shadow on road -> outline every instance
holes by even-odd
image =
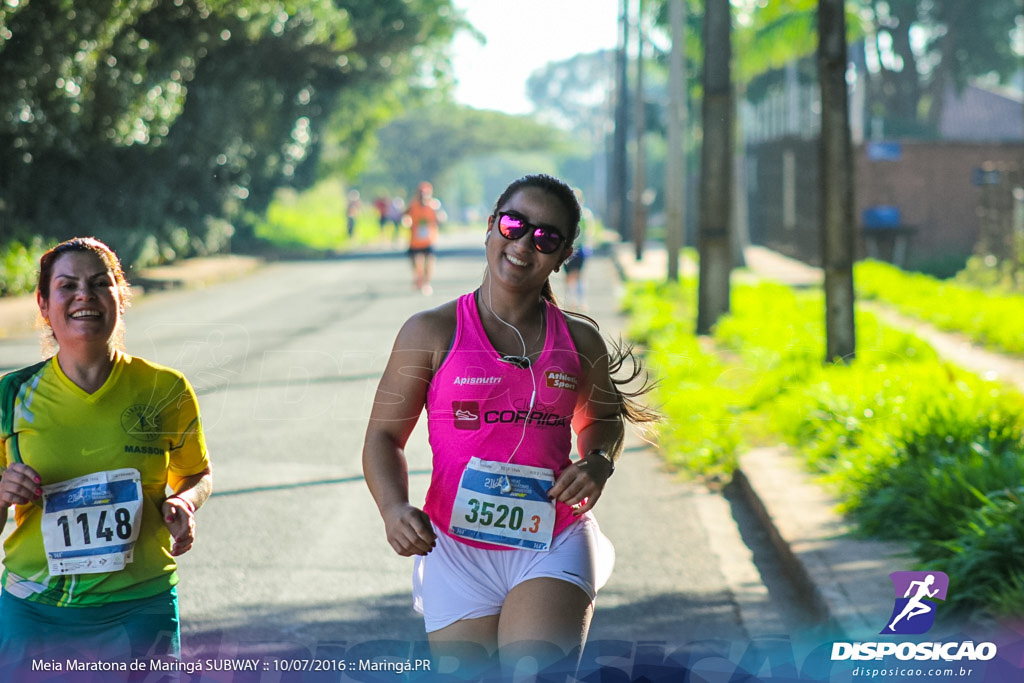
[[[220,497],[250,494],[318,486],[361,482],[365,479],[363,475],[352,475],[344,477],[313,480],[309,481],[286,483],[273,485],[214,491],[210,497]],[[431,470],[409,470],[409,476],[430,475]]]
[[[675,646],[709,638],[744,639],[746,635],[733,616],[727,619],[721,615],[730,613],[735,601],[727,591],[714,594],[704,592],[691,594],[684,591],[655,594],[641,600],[632,599],[628,594],[620,594],[614,590],[606,589],[600,593],[590,635],[590,639],[619,639],[633,641],[647,640],[665,642]],[[616,605],[611,607],[601,607],[608,602]]]
[[[407,648],[426,639],[422,617],[412,609],[410,593],[376,595],[371,598],[337,601],[326,600],[314,605],[257,605],[221,610],[215,619],[192,621],[184,614],[182,633],[185,659],[272,656],[292,658],[330,657],[328,651],[350,649],[358,645],[366,649],[377,646],[374,641],[401,641]]]

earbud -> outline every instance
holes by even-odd
[[[516,356],[504,354],[499,354],[498,359],[499,361],[511,364],[521,369],[527,369],[531,367],[531,361],[529,357],[525,356]]]

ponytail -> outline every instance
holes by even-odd
[[[634,350],[634,343],[624,342],[620,339],[612,343],[612,350],[609,360],[609,371],[617,398],[621,407],[621,414],[623,418],[638,427],[651,423],[659,422],[663,417],[659,412],[639,399],[656,387],[657,382],[651,379]],[[630,390],[623,388],[642,376],[642,380],[638,388]],[[627,373],[620,373],[629,359],[631,367]]]
[[[550,278],[545,280],[540,293],[540,298],[555,305],[557,307],[561,309],[561,307],[556,299],[550,282]]]
[[[614,340],[607,338],[611,348],[609,356],[609,372],[616,400],[620,406],[620,415],[627,421],[641,428],[647,424],[661,421],[663,417],[660,412],[644,403],[641,398],[653,390],[657,385],[657,381],[651,379],[635,349],[633,342],[624,342],[621,338]],[[599,329],[599,325],[593,318],[578,312],[561,309],[564,314],[571,315],[589,322]],[[642,378],[639,387],[635,389],[624,388],[639,378]],[[558,306],[552,297],[548,298],[542,290],[542,297]],[[628,360],[630,368],[627,372],[623,372]],[[550,286],[546,284],[548,291]]]

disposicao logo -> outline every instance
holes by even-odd
[[[949,578],[945,573],[937,571],[922,572],[918,571],[898,571],[890,574],[895,594],[894,608],[887,624],[880,634],[887,635],[897,634],[902,635],[925,634],[934,625],[937,606],[936,600],[946,600],[949,583]]]
[[[946,599],[950,579],[945,573],[937,571],[898,571],[890,574],[894,591],[894,604],[892,612],[881,635],[914,635],[926,633],[935,623],[937,601]],[[992,642],[951,641],[943,642],[833,642],[831,661],[846,660],[878,660],[893,656],[900,660],[985,661],[993,659],[997,654],[997,646]]]

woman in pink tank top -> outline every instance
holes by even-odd
[[[563,312],[554,302],[548,277],[570,257],[579,230],[580,206],[571,188],[552,176],[530,175],[512,182],[495,204],[485,235],[487,270],[480,288],[440,307],[414,315],[402,326],[378,388],[364,444],[362,468],[385,525],[388,541],[400,556],[415,556],[414,603],[424,616],[433,654],[456,657],[513,663],[525,653],[547,664],[555,654],[583,650],[596,592],[610,571],[610,547],[591,515],[623,445],[623,419],[641,423],[657,417],[618,389],[613,374],[630,351],[610,353],[594,322]],[[433,462],[431,483],[422,509],[409,502],[405,444],[425,407]]]

